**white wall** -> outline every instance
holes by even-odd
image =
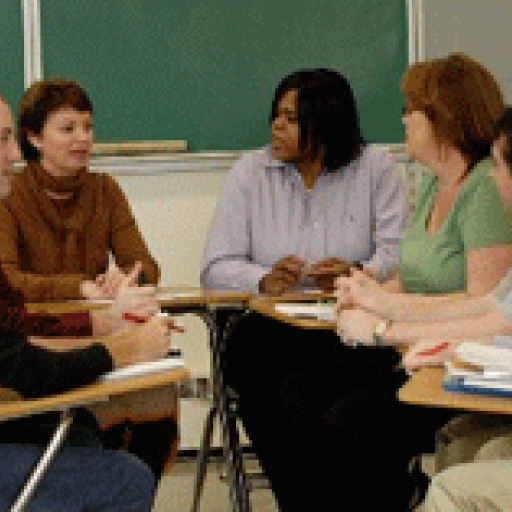
[[[425,58],[431,58],[443,56],[454,51],[462,51],[483,63],[496,77],[502,86],[507,103],[512,103],[512,0],[423,0],[425,20]]]

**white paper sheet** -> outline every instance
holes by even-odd
[[[100,380],[105,381],[110,381],[114,380],[147,375],[147,374],[179,368],[184,366],[184,360],[180,358],[174,358],[163,358],[158,360],[131,365],[112,371],[102,376]]]
[[[280,303],[275,305],[275,310],[288,315],[298,317],[304,317],[329,322],[335,322],[335,304],[312,304]]]

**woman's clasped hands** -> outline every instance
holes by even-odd
[[[287,255],[273,263],[271,271],[264,275],[260,281],[259,288],[260,292],[272,295],[279,295],[285,292],[294,286],[302,284],[305,278],[311,278],[317,286],[327,293],[332,293],[335,289],[335,282],[336,278],[342,275],[348,275],[350,271],[350,263],[340,258],[327,258],[308,265],[300,258],[291,255]]]
[[[337,300],[337,305],[338,309],[349,308],[360,308],[368,311],[382,314],[388,307],[390,300],[390,294],[384,290],[377,282],[362,271],[358,270],[352,270],[351,276],[347,277],[343,276],[338,277],[336,281],[336,289],[335,293]]]
[[[111,299],[116,297],[122,287],[137,286],[138,279],[141,272],[142,265],[138,260],[130,272],[125,272],[113,262],[109,266],[106,272],[97,276],[95,280],[84,280],[81,285],[81,293],[84,298],[91,300]]]

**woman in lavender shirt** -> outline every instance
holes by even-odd
[[[312,283],[330,291],[336,277],[347,270],[348,262],[359,262],[366,273],[384,281],[399,261],[397,251],[403,221],[404,195],[391,158],[384,152],[363,142],[355,102],[348,80],[335,71],[320,69],[300,71],[286,77],[277,88],[271,110],[272,143],[263,149],[249,152],[234,166],[214,214],[204,256],[201,278],[203,286],[275,294]],[[392,422],[380,422],[381,417],[392,414],[396,390],[403,376],[394,371],[398,357],[393,349],[354,348],[343,345],[335,333],[302,330],[253,314],[238,322],[227,342],[226,380],[239,392],[241,417],[271,484],[281,510],[327,510],[344,494],[343,500],[359,503],[358,510],[386,509],[406,510],[413,485],[407,478],[405,467],[411,455]],[[373,492],[364,493],[369,484]]]

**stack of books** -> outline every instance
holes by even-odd
[[[455,359],[445,364],[446,372],[442,387],[448,392],[495,395],[512,397],[512,337],[496,336],[493,346],[476,342],[463,342],[455,351]]]

